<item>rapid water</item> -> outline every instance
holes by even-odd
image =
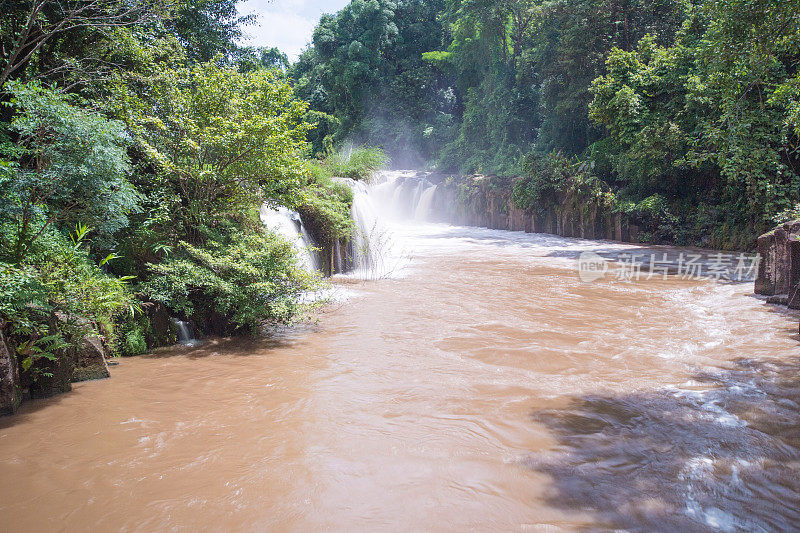
[[[390,231],[374,202],[369,186],[362,182],[347,178],[333,178],[347,186],[353,191],[353,200],[351,215],[355,225],[354,234],[352,238],[352,263],[339,271],[346,270],[350,276],[362,279],[376,279],[386,276],[391,268],[392,238]]]
[[[293,245],[297,251],[302,264],[306,268],[310,270],[321,270],[320,260],[313,242],[297,213],[284,207],[273,208],[265,204],[260,211],[260,217],[262,222],[266,227],[280,235]]]
[[[796,317],[751,297],[752,284],[723,283],[672,276],[626,281],[610,274],[588,283],[580,280],[575,261],[587,251],[612,258],[644,249],[631,245],[414,222],[429,186],[389,180],[365,192],[378,212],[405,211],[405,217],[386,224],[396,248],[411,251],[400,274],[366,282],[343,276],[333,281],[352,296],[324,311],[316,322],[266,339],[217,340],[120,361],[111,380],[77,384],[71,394],[24,404],[20,415],[0,420],[0,514],[4,528],[15,531],[72,530],[275,530],[300,531],[495,530],[770,531],[795,529],[800,521],[800,347]],[[688,250],[657,248],[673,257]],[[399,203],[380,204],[381,193]]]

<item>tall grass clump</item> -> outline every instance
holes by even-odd
[[[380,147],[366,146],[352,146],[348,145],[336,151],[329,151],[315,166],[312,170],[312,174],[317,178],[328,177],[343,177],[363,181],[369,181],[376,172],[386,167],[391,160]]]

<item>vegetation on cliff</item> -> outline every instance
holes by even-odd
[[[613,193],[608,210],[633,214],[653,241],[735,248],[752,247],[756,236],[800,202],[799,119],[800,3],[759,0],[669,0],[664,2],[595,0],[540,1],[536,0],[354,0],[338,14],[323,17],[314,33],[312,45],[289,71],[296,80],[295,90],[317,111],[334,116],[327,129],[316,131],[315,146],[346,139],[385,146],[398,164],[426,161],[443,171],[528,176],[517,197],[535,198],[538,186],[587,195],[580,201],[593,202],[599,191]],[[547,165],[525,164],[550,159],[570,162],[556,177]],[[555,201],[563,196],[543,192],[544,201]]]

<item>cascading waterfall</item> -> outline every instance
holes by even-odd
[[[332,273],[346,273],[367,279],[383,277],[396,267],[397,250],[393,250],[391,234],[384,220],[388,218],[407,220],[411,219],[422,222],[431,219],[439,187],[428,179],[429,174],[413,171],[385,171],[377,174],[372,186],[349,178],[332,178],[338,182],[344,184],[353,191],[353,201],[351,215],[355,225],[355,231],[350,243],[346,247],[339,243],[334,243],[329,260]],[[266,226],[280,234],[295,246],[305,268],[323,271],[321,259],[315,249],[315,244],[306,230],[298,213],[283,207],[273,208],[263,205],[260,213],[261,219]]]
[[[264,204],[261,209],[260,216],[262,223],[270,229],[278,233],[295,246],[303,264],[308,270],[321,270],[320,260],[314,249],[314,245],[298,214],[284,207],[272,208]]]
[[[432,185],[425,188],[416,207],[414,217],[417,220],[423,221],[428,220],[431,213],[431,209],[438,189],[438,185]]]
[[[390,244],[390,236],[387,228],[379,216],[369,188],[362,182],[347,178],[333,178],[338,182],[346,185],[353,191],[353,199],[351,215],[355,225],[355,232],[351,241],[352,260],[350,268],[356,276],[368,278],[378,278],[387,274],[389,266],[387,260]]]
[[[429,221],[434,214],[433,210],[436,200],[436,196],[440,189],[437,184],[431,182],[429,173],[410,171],[387,171],[379,174],[373,190],[376,199],[390,216],[397,219],[413,219],[419,221]]]

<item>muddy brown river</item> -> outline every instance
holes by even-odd
[[[25,404],[17,416],[0,419],[0,531],[321,531],[557,531],[617,529],[651,531],[787,531],[800,526],[800,345],[796,318],[751,296],[752,286],[668,277],[628,282],[609,276],[587,284],[578,279],[574,260],[580,252],[617,250],[622,245],[431,224],[405,228],[411,263],[391,278],[369,281],[336,279],[337,299],[315,321],[267,339],[217,340],[120,361],[111,380],[77,384],[71,394]]]

